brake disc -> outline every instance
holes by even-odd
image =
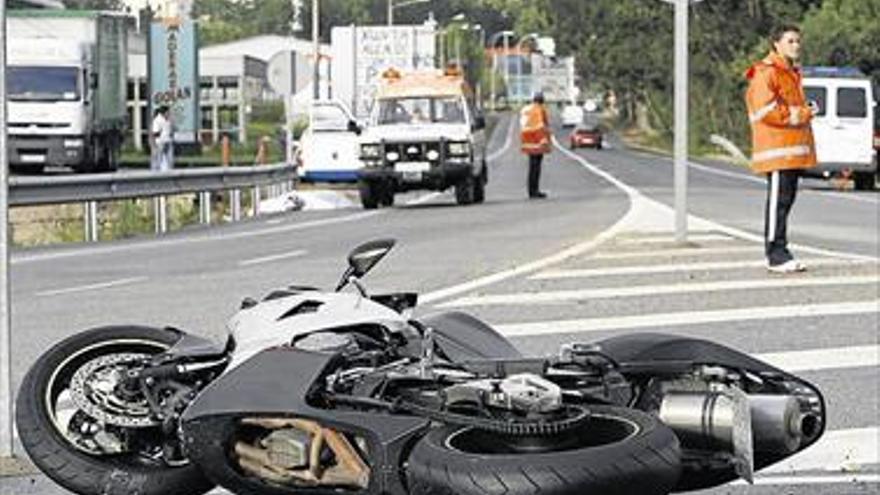
[[[78,408],[91,417],[103,423],[122,427],[139,428],[156,426],[161,424],[153,418],[146,398],[141,397],[136,399],[125,398],[116,393],[116,389],[131,368],[132,363],[140,362],[150,357],[146,354],[134,353],[120,353],[101,356],[86,363],[77,370],[70,381],[70,397]]]

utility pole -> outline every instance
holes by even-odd
[[[8,218],[8,154],[6,78],[7,67],[6,52],[6,0],[0,0],[0,458],[13,456],[12,396],[11,375],[11,338],[9,257]]]
[[[676,0],[674,8],[675,25],[674,36],[675,68],[674,123],[674,195],[675,217],[675,241],[679,244],[687,243],[687,187],[688,131],[688,32],[689,0]]]
[[[393,26],[394,22],[393,17],[393,11],[394,7],[393,4],[393,0],[387,0],[387,20],[388,26]]]
[[[313,99],[316,101],[320,99],[320,57],[319,34],[319,0],[313,0],[312,5],[312,27],[313,49],[314,62],[313,83]]]

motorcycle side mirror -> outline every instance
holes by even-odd
[[[362,244],[356,247],[349,255],[348,259],[349,267],[346,271],[337,287],[337,291],[342,289],[348,282],[350,278],[360,279],[373,268],[393,247],[395,243],[395,239],[379,239]]]

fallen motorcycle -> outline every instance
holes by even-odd
[[[825,429],[825,403],[819,390],[802,379],[714,342],[661,334],[633,334],[587,344],[567,343],[552,357],[526,357],[488,325],[462,312],[444,312],[418,319],[410,318],[418,297],[411,293],[368,295],[361,278],[394,246],[392,239],[365,243],[351,252],[347,270],[333,293],[295,285],[271,292],[259,301],[248,297],[228,325],[228,339],[222,346],[177,329],[124,326],[96,328],[71,336],[44,353],[27,373],[18,394],[16,416],[20,439],[34,463],[54,481],[77,494],[202,494],[218,484],[239,494],[602,494],[658,495],[719,485],[741,477],[751,481],[753,472],[813,445]]]

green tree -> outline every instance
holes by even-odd
[[[809,12],[804,23],[806,63],[817,65],[848,65],[858,67],[875,78],[875,81],[880,81],[880,0],[826,0],[820,7]]]

